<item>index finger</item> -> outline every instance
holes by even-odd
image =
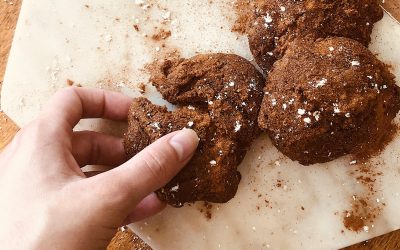
[[[126,120],[130,105],[131,105],[132,99],[120,93],[96,89],[76,87],[68,87],[57,92],[51,99],[44,112],[44,114],[49,115],[55,123],[66,124],[72,128],[82,119],[89,118],[102,118],[119,121]]]

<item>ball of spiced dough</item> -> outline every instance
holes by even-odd
[[[243,159],[250,144],[256,138],[260,131],[257,125],[258,114],[263,96],[264,79],[260,73],[246,60],[238,56],[221,54],[200,55],[186,60],[165,61],[153,74],[152,82],[163,95],[165,99],[180,106],[177,110],[170,112],[164,107],[157,106],[142,98],[135,99],[130,110],[128,131],[125,136],[125,148],[128,155],[133,156],[145,147],[162,136],[174,131],[184,128],[192,128],[197,132],[200,139],[199,147],[191,160],[180,173],[164,187],[156,192],[160,199],[175,207],[181,207],[185,202],[204,201],[220,203],[226,202],[233,198],[236,193],[241,177],[237,168]]]
[[[158,106],[151,103],[146,98],[136,98],[132,104],[128,120],[129,124],[128,131],[125,136],[125,148],[128,156],[132,157],[154,141],[167,134],[185,128],[190,128],[197,132],[200,139],[199,146],[192,159],[180,173],[164,187],[156,191],[159,198],[173,206],[178,207],[182,206],[186,202],[190,202],[199,200],[203,200],[220,203],[229,201],[236,193],[241,177],[240,173],[236,169],[241,157],[236,141],[216,135],[216,129],[208,112],[200,109],[184,107],[171,112],[167,111],[165,107]]]
[[[174,104],[184,106],[190,105],[208,110],[219,131],[239,141],[246,148],[254,139],[259,133],[257,123],[257,119],[261,102],[263,98],[263,89],[265,81],[261,73],[247,60],[237,55],[231,54],[213,53],[215,54],[201,54],[188,59],[168,60],[164,61],[152,75],[150,79],[152,83],[162,95],[164,99]]]
[[[326,0],[305,0],[301,1],[285,0],[275,0],[267,1],[263,0],[254,2],[254,16],[250,18],[247,31],[251,51],[254,56],[257,63],[265,72],[269,71],[275,61],[283,56],[289,44],[299,37],[307,37],[310,39],[325,38],[329,36],[334,36],[345,37],[357,40],[367,46],[370,41],[370,37],[374,23],[380,20],[383,16],[383,11],[376,0],[342,0],[338,1]]]
[[[269,75],[265,89],[265,95],[259,117],[259,124],[262,129],[267,131],[276,147],[284,154],[293,160],[298,161],[304,165],[327,162],[347,154],[354,154],[362,152],[385,136],[392,121],[400,109],[400,90],[387,66],[376,58],[371,52],[360,43],[350,39],[342,38],[328,38],[315,41],[297,40],[288,49],[283,58],[275,63]]]

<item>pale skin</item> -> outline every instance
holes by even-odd
[[[165,206],[153,192],[164,185],[184,167],[193,154],[198,144],[198,138],[195,132],[189,129],[175,132],[160,139],[128,161],[125,156],[122,139],[94,132],[73,132],[73,128],[82,118],[102,118],[119,121],[126,120],[131,99],[121,94],[99,90],[71,87],[59,91],[50,101],[38,118],[19,131],[13,140],[0,155],[0,249],[105,249],[116,232],[118,227],[147,218],[161,211]],[[82,172],[81,167],[93,164],[116,167],[109,171],[89,178]]]

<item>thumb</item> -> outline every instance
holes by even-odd
[[[149,146],[123,165],[107,172],[88,179],[93,184],[90,188],[95,192],[96,197],[102,197],[98,200],[103,204],[99,204],[102,209],[107,208],[125,213],[129,214],[136,206],[141,201],[151,193],[167,184],[188,162],[192,156],[198,145],[199,140],[197,135],[193,130],[185,129],[165,136]]]

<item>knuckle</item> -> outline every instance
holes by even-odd
[[[166,178],[167,174],[167,167],[168,159],[164,153],[158,152],[157,153],[153,151],[149,150],[144,153],[143,160],[145,164],[144,164],[151,176],[159,182],[163,182]]]
[[[14,139],[19,143],[38,144],[44,143],[48,139],[60,134],[59,127],[55,126],[50,120],[43,117],[39,117],[23,128],[17,133]]]
[[[127,200],[132,199],[133,196],[134,198],[134,191],[131,190],[130,187],[121,183],[115,182],[113,190],[118,190],[118,192],[114,191],[110,192],[110,188],[105,186],[100,187],[100,186],[95,187],[95,192],[96,196],[100,197],[104,197],[100,203],[96,203],[102,207],[100,210],[104,211],[113,208],[117,207],[121,204],[122,204]]]
[[[30,137],[39,133],[40,131],[40,121],[37,119],[26,126],[19,131],[19,135],[21,139],[23,139],[28,136]]]
[[[26,131],[23,133],[26,133],[32,135],[36,135],[40,137],[41,136],[50,134],[57,133],[58,129],[58,128],[54,126],[53,122],[49,118],[42,116],[40,116],[30,124],[26,127]]]
[[[124,202],[128,200],[132,200],[135,196],[136,193],[130,189],[130,187],[126,185],[122,185],[118,184],[117,188],[118,192],[107,192],[101,197],[106,197],[106,199],[104,199],[104,203],[105,207],[111,208],[124,203]]]

